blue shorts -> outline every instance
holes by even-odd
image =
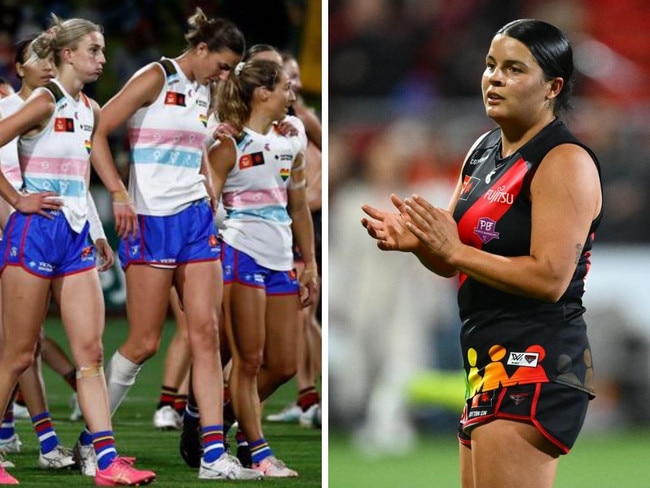
[[[297,294],[299,291],[299,283],[297,278],[297,274],[295,269],[288,271],[280,271],[274,270],[258,265],[251,256],[234,248],[222,241],[222,263],[224,284],[229,284],[236,282],[248,286],[264,289],[267,295],[286,295]]]
[[[86,271],[95,267],[96,253],[95,247],[91,242],[88,234],[89,224],[87,223],[79,234],[71,228],[62,212],[57,210],[47,212],[55,218],[49,219],[37,214],[23,214],[17,211],[12,213],[5,228],[4,237],[0,244],[0,269],[4,270],[5,266],[19,266],[28,272],[39,277],[49,279]]]
[[[217,237],[217,231],[213,221],[213,215],[207,200],[201,200],[195,202],[179,213],[168,216],[158,216],[138,215],[138,222],[139,228],[135,237],[120,240],[119,256],[123,270],[132,264],[146,264],[172,268],[180,264],[204,261],[214,261],[220,259],[220,243]]]

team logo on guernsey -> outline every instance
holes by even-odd
[[[511,352],[509,356],[507,361],[507,365],[525,367],[536,367],[538,363],[539,357],[539,353],[533,352]]]
[[[74,132],[74,120],[71,118],[57,117],[54,121],[54,132]]]
[[[88,154],[90,154],[92,149],[92,141],[90,140],[85,140],[84,142],[86,150],[87,150]]]
[[[472,192],[476,186],[480,181],[478,178],[466,175],[464,179],[462,184],[461,193],[459,197],[460,200],[467,200]]]
[[[280,176],[284,182],[285,181],[290,177],[291,171],[289,168],[282,168],[280,171]]]
[[[529,394],[525,393],[514,393],[509,395],[510,399],[512,400],[515,405],[519,405],[526,400],[529,396]]]
[[[165,105],[169,105],[186,106],[185,95],[181,93],[176,92],[168,91],[165,96]]]
[[[262,152],[258,152],[250,154],[246,154],[240,157],[239,162],[239,169],[243,170],[244,169],[256,166],[263,165],[264,163],[264,157]]]
[[[485,244],[494,239],[499,239],[499,232],[495,231],[496,222],[488,217],[483,217],[478,220],[477,227],[475,227],[474,232],[484,244]]]

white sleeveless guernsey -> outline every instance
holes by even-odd
[[[64,96],[56,104],[54,113],[43,130],[32,136],[19,136],[18,141],[18,152],[24,188],[29,193],[54,191],[63,202],[62,212],[72,229],[79,233],[87,222],[87,195],[88,191],[87,182],[89,171],[89,157],[91,149],[91,138],[94,125],[94,116],[92,107],[87,97],[81,92],[78,100],[74,100],[57,80],[53,80],[60,88]],[[37,91],[44,90],[54,97],[50,91],[39,87]]]
[[[300,136],[285,137],[277,133],[273,127],[267,134],[260,134],[244,127],[244,136],[236,146],[236,161],[226,180],[222,193],[223,204],[227,214],[224,224],[223,240],[231,246],[253,257],[258,264],[272,270],[287,271],[293,268],[291,219],[287,209],[288,198],[287,187],[290,181],[291,171],[297,154],[305,148],[304,141]]]
[[[131,165],[129,185],[129,192],[138,214],[161,216],[173,215],[181,211],[193,202],[208,197],[204,183],[205,177],[199,173],[202,159],[203,143],[206,136],[207,113],[210,99],[209,87],[188,80],[174,60],[170,60],[177,72],[169,75],[165,73],[166,83],[155,102],[136,111],[128,122],[128,131],[131,150]],[[163,67],[156,63],[163,72]]]
[[[17,137],[5,145],[0,148],[0,169],[5,177],[16,190],[20,190],[23,183],[18,157],[18,152]],[[16,92],[10,96],[0,100],[0,117],[5,118],[16,112],[25,102]]]

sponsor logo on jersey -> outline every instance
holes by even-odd
[[[539,353],[533,352],[510,352],[507,362],[507,365],[523,367],[537,367],[539,358]]]
[[[496,168],[489,172],[485,178],[485,183],[488,184],[490,183],[492,178],[497,171],[497,169]]]
[[[476,394],[472,397],[472,401],[467,415],[468,419],[484,416],[490,412],[493,405],[494,399],[494,391],[489,391]]]
[[[285,181],[290,177],[291,171],[289,168],[282,168],[280,171],[280,176],[284,182]]]
[[[243,170],[244,169],[256,166],[263,165],[264,163],[264,157],[262,152],[255,152],[257,153],[246,154],[240,157],[239,162],[239,169]]]
[[[54,119],[54,132],[75,132],[74,125],[74,121],[72,118],[58,117]]]
[[[471,158],[468,162],[469,165],[477,165],[481,164],[487,160],[489,156],[489,155],[486,150],[480,150],[482,151],[477,151]]]
[[[81,260],[84,261],[91,259],[92,259],[93,253],[93,247],[91,246],[85,246],[81,251]]]
[[[488,217],[483,217],[478,220],[477,226],[475,227],[474,232],[484,244],[485,244],[494,239],[499,239],[499,232],[495,232],[496,222]]]
[[[480,181],[480,179],[472,176],[466,175],[463,181],[461,189],[461,193],[459,197],[460,200],[467,200],[472,192],[476,186]]]
[[[176,92],[168,91],[165,96],[165,105],[169,105],[186,106],[185,94],[180,93]]]
[[[54,271],[54,267],[51,263],[43,262],[42,261],[38,263],[37,270],[42,271],[50,273]],[[32,261],[31,263],[30,261],[30,266],[33,267],[37,264]]]
[[[514,195],[506,191],[506,185],[498,187],[497,189],[491,189],[487,190],[483,197],[491,203],[498,203],[510,205],[514,204]]]

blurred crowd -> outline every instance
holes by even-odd
[[[329,2],[329,228],[330,306],[329,336],[331,411],[333,426],[354,425],[359,446],[381,451],[384,437],[396,437],[394,427],[409,432],[393,414],[409,408],[409,387],[418,371],[460,368],[453,360],[458,340],[454,282],[437,280],[412,258],[387,259],[365,235],[360,223],[362,202],[389,209],[391,192],[403,197],[418,191],[440,205],[446,207],[464,157],[473,140],[495,125],[485,116],[479,87],[489,43],[496,30],[512,19],[528,17],[544,20],[560,27],[572,42],[578,74],[573,109],[566,120],[571,130],[596,152],[602,164],[605,218],[596,237],[596,247],[650,244],[650,228],[645,219],[650,212],[650,59],[650,10],[645,0],[468,0],[456,3],[439,0],[333,0]],[[604,360],[601,371],[609,370]],[[624,327],[625,316],[617,324]],[[607,397],[608,385],[601,390]]]
[[[453,178],[468,146],[480,133],[492,126],[482,113],[479,83],[487,47],[495,31],[509,20],[524,17],[538,18],[555,24],[565,31],[572,42],[579,75],[575,90],[575,109],[567,121],[575,132],[596,150],[602,163],[607,218],[598,235],[598,242],[650,242],[650,226],[639,225],[650,208],[650,194],[646,190],[650,181],[650,140],[647,136],[650,119],[650,10],[643,0],[552,0],[520,2],[515,0],[470,0],[459,2],[404,0],[334,0],[329,3],[329,83],[331,136],[337,144],[347,144],[352,164],[345,164],[346,177],[358,175],[367,156],[366,143],[400,117],[420,121],[430,134],[427,151],[402,170],[417,180],[442,173]],[[340,175],[334,170],[333,193]]]
[[[310,49],[311,33],[307,31],[309,9],[320,9],[320,0],[267,0],[260,2],[253,0],[45,0],[37,2],[26,2],[18,0],[3,0],[0,15],[0,78],[7,80],[16,88],[20,85],[14,70],[14,46],[16,42],[41,31],[51,25],[50,14],[54,12],[63,19],[79,17],[98,23],[105,31],[107,64],[104,73],[98,82],[86,87],[84,91],[102,105],[117,92],[136,70],[150,62],[183,51],[185,44],[186,19],[199,7],[210,17],[225,17],[235,22],[245,35],[248,47],[257,43],[270,44],[297,57],[301,63],[304,84],[303,95],[312,105],[320,109],[320,31],[318,31],[318,49]],[[111,143],[118,156],[117,161],[124,172],[128,171],[127,155],[124,150],[125,134],[118,134],[112,137]],[[319,73],[311,73],[316,67]]]

